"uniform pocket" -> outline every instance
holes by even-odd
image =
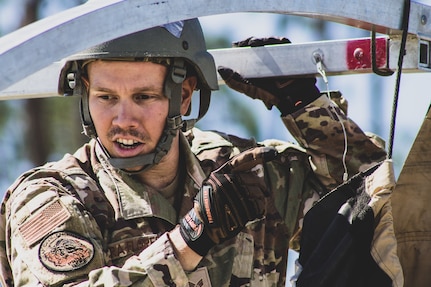
[[[253,236],[247,233],[240,232],[237,237],[236,246],[237,254],[234,259],[233,270],[233,275],[239,278],[251,278],[252,271],[253,267],[254,243]]]

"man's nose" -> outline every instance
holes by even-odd
[[[118,104],[117,109],[116,116],[114,117],[113,124],[123,128],[137,127],[138,121],[137,122],[136,112],[133,106],[133,104],[128,101],[122,101],[122,102]]]

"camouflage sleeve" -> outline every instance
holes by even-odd
[[[91,188],[98,188],[94,183],[83,177],[81,182],[82,189],[73,191],[72,186],[65,186],[63,182],[52,177],[48,176],[26,181],[15,188],[14,192],[8,191],[2,204],[0,222],[0,255],[1,265],[0,281],[3,287],[12,286],[130,286],[137,282],[143,286],[164,286],[163,282],[171,280],[179,286],[184,286],[187,281],[187,277],[180,264],[174,257],[171,245],[166,235],[162,236],[140,254],[130,258],[120,267],[111,266],[104,236],[92,214],[84,206],[77,195],[91,194]]]
[[[274,208],[268,208],[267,218],[275,218],[278,213],[286,227],[286,232],[283,236],[289,243],[289,247],[294,250],[299,250],[299,234],[297,234],[302,225],[302,219],[305,213],[327,190],[323,187],[311,169],[309,162],[309,156],[304,149],[295,144],[287,142],[275,140],[266,140],[261,144],[274,147],[278,150],[279,154],[276,159],[266,164],[266,173],[272,192],[270,202]]]
[[[171,242],[166,233],[157,240],[137,256],[133,256],[127,260],[121,268],[113,266],[105,267],[94,270],[89,275],[90,278],[89,283],[81,286],[134,286],[134,283],[139,282],[139,286],[145,286],[149,287],[158,286],[188,286],[188,278],[181,265],[175,257]]]
[[[340,108],[325,95],[323,95],[303,108],[293,113],[282,118],[285,125],[301,146],[304,147],[311,156],[311,161],[314,171],[322,182],[330,189],[335,187],[342,182],[346,167],[348,177],[355,174],[359,171],[363,171],[375,163],[384,160],[386,156],[384,148],[362,131],[357,124],[347,117]],[[347,141],[347,150],[345,144]]]
[[[61,185],[59,181],[51,180],[47,177],[25,181],[12,192],[8,190],[4,205],[4,216],[6,247],[6,251],[15,286],[59,286],[65,282],[82,281],[92,269],[102,266],[104,261],[101,235],[94,220],[82,207],[79,201],[74,197],[70,195],[68,190]]]
[[[3,202],[0,208],[0,286],[13,286],[11,269],[10,269],[9,265],[8,258],[6,251],[6,235],[5,231],[6,225],[5,210]]]

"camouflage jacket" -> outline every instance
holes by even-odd
[[[385,157],[385,151],[368,137],[331,102],[323,96],[303,109],[281,119],[303,148],[289,143],[271,140],[260,143],[214,132],[205,132],[195,129],[181,137],[182,162],[185,168],[179,179],[178,196],[173,205],[158,192],[137,182],[133,177],[112,168],[95,140],[83,146],[73,155],[67,154],[60,161],[47,164],[25,173],[9,188],[1,205],[0,222],[0,282],[5,286],[203,286],[285,286],[288,247],[298,248],[297,241],[303,215],[322,194],[342,181],[346,168],[350,176]],[[271,185],[273,197],[267,203],[265,219],[251,223],[235,238],[213,248],[193,272],[185,272],[175,257],[167,231],[172,230],[179,220],[193,206],[193,199],[209,172],[237,153],[254,145],[272,145],[279,150],[279,157],[266,165]],[[340,127],[340,118],[346,131],[349,145],[343,166],[344,137]]]

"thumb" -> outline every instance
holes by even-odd
[[[218,72],[222,78],[225,82],[227,86],[235,90],[248,96],[253,99],[259,99],[263,101],[266,107],[270,110],[273,105],[277,105],[279,103],[279,99],[267,91],[255,85],[248,80],[244,78],[238,73],[227,67],[219,66],[218,68]]]
[[[253,95],[257,92],[253,91],[254,87],[250,82],[245,79],[237,72],[236,72],[229,68],[220,66],[219,68],[218,66],[218,72],[227,85],[231,88],[241,93],[243,93],[253,98],[257,98]]]

